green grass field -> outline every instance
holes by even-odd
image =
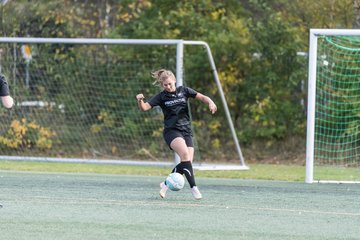
[[[92,173],[115,174],[137,175],[156,176],[166,176],[171,169],[167,167],[132,166],[120,165],[108,165],[86,164],[59,163],[39,162],[5,161],[0,161],[0,170],[30,171],[45,172],[56,172],[79,173]],[[265,180],[294,181],[298,181],[303,182],[305,178],[305,166],[293,165],[259,164],[250,164],[250,171],[196,171],[196,175],[199,177],[220,178],[250,179]],[[356,168],[322,167],[316,167],[317,172],[316,177],[323,179],[360,181],[360,169]]]
[[[107,239],[173,239],[207,239],[281,240],[286,239],[297,240],[304,239],[317,240],[360,239],[360,204],[359,200],[360,184],[304,184],[305,166],[269,165],[250,165],[250,171],[196,171],[197,182],[204,198],[199,201],[194,200],[187,185],[184,189],[178,192],[168,192],[166,199],[159,198],[159,184],[170,171],[169,167],[148,167],[132,166],[33,162],[0,161],[0,227],[1,239],[27,240],[70,239]],[[323,168],[319,170],[323,177],[350,178],[359,177],[359,169],[345,169]]]
[[[192,239],[281,240],[285,239],[298,240],[308,239],[315,240],[360,239],[360,204],[359,200],[360,186],[355,184],[307,184],[300,182],[270,181],[198,177],[197,181],[204,198],[199,201],[193,199],[188,186],[179,192],[169,192],[164,200],[158,196],[159,184],[163,177],[157,176],[87,173],[31,172],[2,170],[0,174],[1,187],[0,198],[0,225],[1,239],[27,240],[70,239],[104,239],[108,240],[117,239],[175,239]]]

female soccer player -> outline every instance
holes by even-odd
[[[164,90],[152,97],[146,103],[144,100],[144,95],[141,93],[136,95],[136,97],[140,110],[147,111],[156,106],[160,106],[164,115],[164,127],[163,136],[169,147],[179,155],[181,162],[171,171],[184,174],[191,188],[192,195],[198,200],[202,198],[202,196],[195,182],[192,164],[194,153],[194,147],[192,137],[191,124],[187,102],[188,98],[194,98],[199,100],[208,105],[211,113],[213,114],[217,111],[217,107],[213,101],[208,97],[190,88],[181,86],[176,88],[176,79],[174,75],[171,71],[164,69],[160,69],[160,70],[153,72],[152,75],[155,80],[154,85],[158,85]],[[165,181],[160,183],[160,196],[164,198],[168,189]]]
[[[4,75],[0,74],[0,98],[1,96],[2,103],[5,108],[9,108],[13,107],[14,103],[14,101],[12,97],[11,97],[9,93],[9,89],[8,84]]]

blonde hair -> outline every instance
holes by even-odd
[[[152,77],[156,79],[153,83],[153,85],[162,86],[163,81],[164,81],[169,78],[173,78],[176,82],[176,78],[174,74],[169,70],[164,69],[160,69],[160,70],[155,71],[151,73]]]

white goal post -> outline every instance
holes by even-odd
[[[105,46],[116,45],[142,45],[146,46],[151,45],[170,45],[176,47],[176,58],[175,63],[177,82],[178,86],[183,85],[184,53],[184,45],[196,45],[201,46],[206,49],[207,56],[211,66],[211,70],[216,83],[222,104],[223,109],[227,119],[227,123],[231,133],[235,148],[240,164],[233,165],[227,164],[221,165],[205,164],[193,165],[200,169],[212,169],[216,170],[237,169],[241,170],[248,169],[245,162],[236,133],[220,81],[217,72],[215,64],[210,48],[206,42],[200,41],[193,41],[166,39],[99,39],[67,38],[34,38],[0,37],[0,44],[22,44],[26,45],[37,44],[60,44],[72,46],[75,45],[101,45]],[[15,160],[28,160],[35,161],[43,159],[45,161],[85,162],[104,163],[112,163],[136,164],[151,165],[151,162],[145,161],[136,161],[125,159],[117,159],[114,162],[112,158],[107,160],[103,158],[99,162],[99,160],[76,158],[40,157],[26,156],[18,156],[2,155],[0,159],[6,160],[10,159]],[[35,106],[46,106],[55,105],[55,102],[31,101],[29,102],[17,102],[17,106],[29,106],[32,104]],[[27,87],[29,87],[28,84],[29,72],[25,74]],[[180,160],[175,156],[175,162]],[[14,61],[16,61],[16,54],[14,54]],[[158,161],[153,165],[159,165]],[[1,64],[2,58],[0,58],[0,66]],[[10,81],[10,88],[12,88],[11,83]],[[164,165],[168,165],[168,163],[164,163]],[[59,110],[61,107],[59,104]]]
[[[306,172],[305,183],[321,182],[328,183],[358,183],[360,178],[359,171],[345,180],[337,179],[322,179],[321,176],[315,177],[315,167],[319,166],[339,169],[348,167],[356,170],[360,165],[360,110],[359,106],[360,102],[360,73],[359,69],[360,51],[360,30],[356,29],[311,29],[309,39],[308,93],[306,156]]]

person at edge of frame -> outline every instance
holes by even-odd
[[[0,95],[3,106],[8,109],[12,108],[14,104],[14,100],[13,99],[10,95],[9,91],[9,87],[5,76],[2,74],[0,74]]]
[[[174,75],[171,71],[165,69],[161,69],[152,73],[152,77],[155,78],[154,85],[158,85],[162,88],[161,92],[153,96],[146,102],[143,94],[141,93],[136,95],[138,106],[141,111],[147,111],[156,106],[160,106],[164,116],[164,125],[163,136],[165,141],[171,150],[175,151],[179,155],[181,162],[171,171],[179,173],[185,176],[190,186],[193,197],[198,200],[202,198],[202,196],[196,184],[192,164],[194,153],[194,147],[192,137],[191,124],[189,114],[188,103],[187,105],[188,98],[194,98],[208,105],[210,111],[213,115],[217,111],[217,107],[213,101],[208,97],[188,87],[180,86],[176,88],[176,79]],[[168,188],[165,181],[160,183],[160,197],[164,199]]]

